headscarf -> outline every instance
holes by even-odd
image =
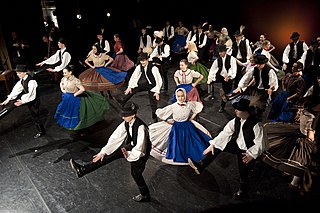
[[[185,104],[187,100],[187,94],[185,89],[183,88],[180,88],[176,89],[175,93],[176,99],[178,104]],[[177,92],[181,91],[182,91],[185,98],[183,102],[179,102],[177,95]]]

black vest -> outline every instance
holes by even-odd
[[[166,41],[167,41],[169,37],[172,33],[172,26],[171,25],[168,27],[168,31],[167,29],[167,25],[165,28],[165,33],[164,37]]]
[[[34,80],[29,74],[27,78],[27,79],[22,82],[23,81],[21,81],[23,89],[23,91],[16,97],[19,99],[20,99],[22,95],[29,93],[28,86],[28,84],[30,80]],[[34,100],[30,102],[26,103],[27,104],[32,104],[39,101],[40,100],[39,98],[38,87],[36,90],[36,96]]]
[[[317,67],[318,69],[320,62],[320,50],[318,49],[314,52],[310,49],[308,49],[307,52],[306,58],[305,60],[304,71],[306,71],[312,66],[312,62],[314,63],[313,66]]]
[[[143,45],[145,48],[147,45],[147,33],[143,34],[142,33],[141,37]]]
[[[303,50],[303,43],[302,41],[298,41],[297,44],[297,56],[296,60],[301,58],[302,55],[304,51]],[[294,54],[294,42],[291,42],[290,45],[289,58],[288,56],[289,60],[290,61],[291,61],[295,58],[293,58]]]
[[[270,67],[268,66],[263,66],[265,67],[261,71],[256,67],[254,68],[253,75],[255,80],[255,84],[254,87],[257,88],[259,86],[260,82],[260,71],[261,73],[262,83],[262,84],[264,88],[265,89],[269,89],[270,85],[269,84],[269,75]]]
[[[254,145],[254,144],[253,140],[255,139],[255,135],[253,129],[253,128],[258,122],[258,120],[253,116],[249,116],[243,125],[242,129],[243,135],[247,149],[248,149]],[[240,132],[240,127],[241,125],[240,118],[236,117],[235,120],[235,130],[232,136],[231,140],[235,140],[237,139]]]
[[[137,142],[138,132],[138,128],[142,125],[144,125],[146,129],[147,128],[149,127],[139,118],[137,116],[132,127],[132,137],[130,134],[129,127],[129,123],[127,122],[125,122],[125,126],[127,133],[127,137],[124,143],[124,147],[127,151],[131,151],[134,146],[136,146]],[[147,142],[147,146],[145,155],[148,156],[149,156],[151,149],[151,143],[148,132],[147,134],[146,132]]]
[[[156,81],[154,76],[152,72],[152,69],[154,65],[149,61],[146,69],[146,72],[145,71],[144,67],[140,64],[140,68],[141,76],[140,78],[144,78],[146,74],[147,78],[150,80],[151,84],[147,81],[147,80],[146,78],[146,83],[150,84],[152,87],[152,88],[156,86]],[[140,79],[139,80],[140,82]]]
[[[242,60],[246,61],[247,59],[247,53],[246,44],[246,40],[241,40],[239,44],[239,46],[238,48],[237,42],[233,42],[232,49],[233,47],[232,56],[234,56],[236,58],[239,50],[242,57]]]
[[[226,55],[225,64],[225,68],[227,71],[227,73],[230,68],[231,66],[231,57],[230,55]],[[218,57],[218,62],[217,60],[219,70],[218,71],[216,75],[220,75],[221,71],[223,67],[221,66],[223,66],[222,59],[221,57]]]
[[[201,45],[204,39],[205,34],[202,32],[200,36],[199,35],[198,31],[196,34],[196,39],[195,43],[199,49],[199,45]]]
[[[63,52],[62,53],[60,49],[59,52],[59,61],[54,64],[53,64],[49,66],[53,68],[62,64],[62,56],[68,51],[66,50]]]

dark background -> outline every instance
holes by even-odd
[[[165,0],[160,1],[142,0],[128,1],[82,0],[55,0],[56,14],[58,20],[61,36],[69,40],[69,48],[72,53],[73,61],[82,60],[90,49],[96,38],[97,29],[103,26],[106,30],[106,37],[113,46],[113,34],[119,33],[125,45],[126,51],[131,58],[135,60],[138,43],[138,35],[141,25],[151,25],[153,30],[162,29],[166,20],[170,20],[173,26],[177,26],[178,21],[182,21],[188,29],[192,29],[190,24],[208,22],[213,25],[214,29],[219,30],[223,27],[227,27],[231,38],[240,25],[246,25],[245,35],[252,42],[258,41],[260,33],[266,33],[269,39],[276,47],[273,53],[280,62],[283,50],[286,44],[290,42],[290,35],[294,30],[301,34],[300,38],[310,44],[311,40],[320,36],[319,19],[320,21],[319,6],[317,0],[294,0],[288,1],[282,0],[256,1],[239,1],[235,3],[228,1],[210,1],[198,0],[193,2]],[[4,36],[8,36],[11,30],[17,30],[22,38],[29,43],[32,48],[33,59],[36,63],[40,60],[36,54],[41,43],[41,38],[45,30],[43,23],[44,19],[42,14],[41,1],[3,0],[1,8],[1,23]],[[82,16],[81,20],[76,19],[76,14],[80,11]],[[110,17],[105,16],[107,12],[111,13]]]

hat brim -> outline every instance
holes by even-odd
[[[18,72],[28,72],[28,70],[22,70],[16,69],[13,71]]]
[[[250,111],[250,107],[245,107],[238,104],[240,103],[237,102],[235,103],[233,103],[232,106],[236,109],[240,111]]]
[[[154,57],[153,59],[152,57],[152,62],[158,64],[162,64],[162,62],[158,57]]]
[[[148,60],[150,58],[142,57],[138,57],[137,60],[139,61]]]
[[[130,111],[121,111],[119,115],[121,116],[119,117],[126,117],[131,116],[137,113],[137,109]]]
[[[255,64],[266,64],[268,62],[268,58],[261,60],[255,60]]]

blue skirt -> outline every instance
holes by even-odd
[[[57,119],[57,124],[66,128],[73,128],[77,126],[80,120],[79,112],[80,110],[80,97],[74,97],[74,93],[62,93],[62,99],[57,108],[54,118]]]
[[[170,132],[168,140],[168,145],[166,155],[166,159],[171,159],[175,162],[187,163],[189,157],[195,161],[199,161],[203,156],[203,152],[210,144],[209,142],[212,138],[203,132],[194,125],[191,121],[179,122],[175,121]]]
[[[125,80],[126,76],[127,76],[127,72],[118,72],[111,69],[107,67],[96,67],[97,72],[100,74],[109,81],[114,84],[116,84],[120,83]]]
[[[184,48],[186,45],[186,37],[182,35],[175,35],[175,38],[172,46],[172,50],[174,53],[178,53],[186,51],[185,50],[185,48]]]
[[[287,122],[294,122],[295,112],[292,108],[292,103],[289,103],[285,100],[289,97],[289,93],[286,91],[281,91],[275,98],[273,102],[267,118],[274,122],[280,122],[278,121]]]

